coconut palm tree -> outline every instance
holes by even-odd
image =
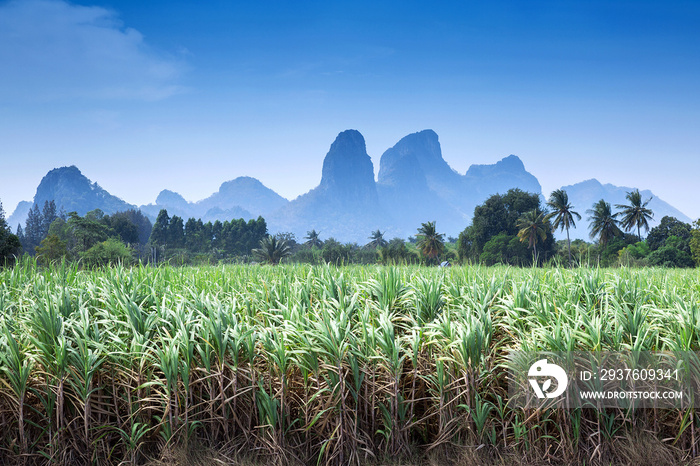
[[[641,242],[641,227],[644,227],[647,233],[649,229],[648,220],[653,219],[653,212],[646,207],[652,199],[651,197],[642,203],[642,197],[638,189],[635,190],[627,193],[626,198],[630,204],[626,205],[617,204],[615,207],[622,210],[621,226],[627,231],[632,230],[636,225],[638,232],[638,237]]]
[[[537,244],[540,240],[544,241],[547,236],[548,225],[545,219],[545,213],[537,209],[533,209],[533,210],[525,212],[518,220],[516,225],[519,230],[517,235],[521,242],[528,242],[528,248],[533,249],[533,254],[534,264],[537,265],[538,261]]]
[[[444,241],[444,234],[438,234],[435,225],[435,221],[432,222],[422,223],[420,228],[418,229],[416,246],[429,261],[433,260],[443,253],[445,248]]]
[[[567,236],[568,256],[569,267],[571,264],[571,245],[569,233],[570,226],[575,228],[575,222],[574,218],[581,220],[581,215],[577,212],[572,210],[573,206],[569,202],[567,192],[561,188],[552,192],[546,205],[553,211],[545,216],[545,222],[553,218],[554,221],[552,226],[554,230],[558,229],[562,230],[566,229]]]
[[[615,236],[622,234],[618,226],[619,222],[616,218],[618,214],[612,214],[611,205],[602,199],[594,205],[592,209],[586,211],[591,216],[587,219],[590,223],[590,237],[593,239],[597,237],[600,244],[605,247],[610,239]]]
[[[379,229],[372,232],[370,237],[367,238],[373,240],[366,244],[366,247],[371,248],[384,247],[389,243],[383,238],[383,234]]]
[[[317,230],[313,229],[311,231],[307,231],[307,236],[303,238],[307,240],[304,244],[308,245],[311,247],[315,246],[319,248],[322,247],[323,243],[319,238],[320,232],[316,232],[316,231]]]
[[[272,265],[276,265],[284,258],[291,255],[291,250],[286,241],[280,239],[275,236],[267,236],[260,241],[260,247],[252,251],[253,255],[263,263],[268,263]]]

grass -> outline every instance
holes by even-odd
[[[697,454],[700,421],[695,410],[643,410],[631,417],[621,410],[526,411],[510,406],[503,368],[507,349],[558,350],[698,350],[700,339],[700,276],[697,270],[627,269],[527,269],[471,266],[443,269],[419,267],[231,266],[183,268],[114,268],[89,271],[65,264],[43,269],[27,261],[0,273],[0,462],[23,464],[185,464],[189,462],[320,464],[538,464],[543,462],[593,464],[645,464],[642,455],[658,464],[690,463]]]

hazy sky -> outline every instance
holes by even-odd
[[[377,173],[381,154],[407,134],[431,127],[439,135],[445,159],[462,174],[473,163],[493,163],[510,154],[518,155],[546,192],[593,177],[605,182],[648,189],[695,219],[700,215],[700,1],[589,1],[377,2],[159,1],[66,2],[58,0],[0,1],[0,197],[9,216],[19,200],[31,200],[41,177],[54,167],[76,164],[86,176],[133,205],[153,202],[161,189],[172,189],[195,201],[212,194],[222,182],[243,175],[254,176],[285,197],[292,199],[319,184],[323,157],[339,131],[352,128],[363,133]]]

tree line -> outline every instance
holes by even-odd
[[[0,267],[6,264],[10,265],[14,263],[16,257],[21,253],[22,247],[21,243],[17,235],[13,234],[6,220],[1,200],[0,203]]]
[[[402,238],[384,239],[384,233],[379,230],[372,231],[368,238],[370,241],[363,245],[356,243],[342,243],[331,237],[321,241],[320,233],[313,229],[307,232],[303,242],[298,242],[294,234],[285,232],[266,237],[253,252],[253,256],[257,261],[274,265],[283,262],[319,264],[325,263],[338,265],[351,264],[375,264],[394,265],[417,264],[434,265],[447,260],[456,260],[456,251],[451,246],[454,241],[445,242],[444,234],[438,233],[434,222],[422,223],[414,237],[409,238],[408,242]]]
[[[107,215],[99,209],[88,212],[84,217],[74,212],[66,213],[56,208],[54,201],[46,201],[41,210],[36,203],[30,210],[24,228],[18,225],[17,234],[24,253],[35,257],[43,264],[62,260],[81,261],[86,264],[97,265],[120,262],[127,264],[134,263],[143,251],[151,230],[151,223],[140,211],[134,209]]]
[[[460,260],[491,265],[499,263],[515,265],[540,265],[549,260],[561,260],[569,264],[586,262],[606,266],[625,265],[679,267],[690,267],[700,264],[700,221],[696,221],[694,227],[671,217],[664,217],[658,226],[650,230],[649,222],[653,217],[653,211],[647,207],[651,199],[643,200],[639,190],[634,190],[626,194],[627,204],[617,204],[615,213],[610,203],[602,199],[587,209],[589,236],[595,243],[591,244],[580,240],[570,241],[570,231],[582,217],[569,200],[566,191],[561,189],[553,191],[543,206],[538,195],[524,192],[518,189],[511,189],[505,195],[495,194],[475,209],[473,223],[460,234],[458,249]],[[553,233],[557,230],[566,231],[566,241],[555,242]],[[646,239],[642,238],[642,231],[649,233]]]
[[[117,262],[131,264],[141,260],[147,262],[173,260],[184,264],[197,259],[204,261],[249,257],[252,251],[267,234],[266,222],[262,217],[247,222],[241,219],[222,222],[204,223],[199,219],[189,218],[186,223],[178,216],[170,217],[166,210],[161,210],[154,225],[140,210],[129,210],[108,215],[98,209],[81,216],[74,212],[66,213],[62,210],[57,209],[54,201],[46,201],[42,209],[36,203],[30,210],[24,226],[18,225],[17,234],[12,234],[0,205],[0,257],[12,261],[22,253],[34,256],[41,262],[46,263],[64,260],[79,261],[87,265],[100,265]]]
[[[637,189],[626,194],[627,204],[612,205],[602,199],[587,210],[591,243],[570,239],[570,231],[583,217],[569,201],[566,190],[555,190],[544,203],[537,194],[525,192],[516,188],[490,197],[475,209],[471,224],[462,231],[458,238],[447,238],[437,231],[435,222],[423,222],[413,237],[387,240],[380,230],[371,231],[366,244],[342,243],[332,238],[321,240],[321,232],[311,229],[300,243],[292,233],[268,234],[266,221],[261,217],[247,221],[240,219],[202,223],[202,219],[170,217],[165,209],[160,211],[154,225],[138,209],[107,215],[98,209],[81,216],[58,209],[53,201],[47,201],[41,209],[36,203],[30,210],[24,228],[20,225],[16,234],[12,234],[0,204],[0,260],[9,264],[22,253],[36,256],[39,261],[78,260],[91,265],[166,261],[182,264],[213,263],[220,261],[254,261],[275,264],[282,262],[349,264],[436,264],[451,262],[529,266],[551,263],[640,266],[690,267],[700,264],[700,219],[692,225],[665,216],[655,228],[648,228],[654,213],[647,207],[651,199],[644,200]],[[566,233],[566,241],[556,241],[553,234],[558,230]]]
[[[163,259],[179,258],[181,260],[190,261],[198,256],[201,260],[211,260],[230,259],[235,257],[248,258],[252,252],[268,234],[266,221],[261,217],[247,221],[243,219],[235,219],[223,222],[219,221],[203,223],[201,219],[189,218],[185,223],[181,217],[175,215],[170,217],[165,209],[161,209],[153,226],[148,245],[157,251],[161,251]]]
[[[355,243],[342,244],[331,238],[323,242],[315,229],[307,231],[306,242],[298,244],[293,234],[282,233],[264,239],[253,252],[255,258],[261,262],[276,264],[283,261],[298,262],[410,264],[417,263],[432,265],[456,259],[463,263],[478,263],[486,265],[505,264],[520,266],[541,265],[545,263],[588,264],[607,266],[624,265],[678,267],[690,267],[700,264],[700,220],[695,222],[695,228],[672,217],[664,217],[658,226],[649,230],[649,223],[654,213],[647,207],[651,199],[644,200],[637,189],[626,194],[628,204],[615,204],[616,213],[608,202],[602,199],[586,210],[592,244],[580,240],[570,241],[570,231],[582,217],[569,201],[567,192],[561,189],[553,191],[546,202],[541,202],[539,195],[514,188],[503,194],[494,194],[475,209],[472,223],[460,233],[455,251],[445,245],[444,234],[437,233],[435,222],[422,223],[409,247],[403,239],[397,238],[387,241],[380,230],[373,231],[368,238],[369,242],[362,247]],[[553,234],[558,230],[566,232],[566,241],[556,241]],[[649,233],[647,239],[642,239],[642,230]]]

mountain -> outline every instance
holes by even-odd
[[[495,164],[487,165],[471,165],[465,175],[465,181],[472,191],[475,198],[478,204],[494,193],[504,193],[514,187],[520,188],[521,190],[533,193],[541,193],[541,187],[536,177],[530,173],[526,171],[524,164],[516,155],[509,155]]]
[[[475,206],[482,202],[490,195],[516,187],[540,194],[541,190],[538,180],[526,171],[520,159],[512,155],[493,165],[472,166],[464,176],[452,169],[443,157],[437,134],[430,129],[407,135],[381,156],[377,182],[373,176],[373,165],[366,151],[364,138],[356,129],[341,132],[331,146],[324,160],[321,181],[318,187],[291,202],[270,216],[268,222],[270,231],[291,231],[300,239],[311,229],[321,231],[324,237],[334,237],[339,240],[364,243],[372,230],[384,230],[386,237],[414,235],[422,222],[436,221],[437,230],[455,236],[469,224]]]
[[[261,216],[265,217],[272,212],[287,204],[287,200],[262,184],[259,180],[249,177],[240,177],[223,183],[217,192],[206,198],[197,202],[188,202],[178,193],[168,190],[164,190],[160,192],[154,204],[145,205],[140,207],[143,212],[154,220],[160,210],[165,208],[171,216],[176,215],[185,219],[193,217],[200,218],[205,222],[219,220],[223,221],[235,218],[243,218],[247,220]]]
[[[391,214],[394,227],[400,230],[403,237],[414,235],[421,223],[428,221],[436,221],[436,227],[441,231],[448,231],[452,236],[463,229],[469,221],[466,215],[451,203],[446,201],[445,197],[459,196],[461,176],[452,170],[442,157],[440,146],[436,135],[431,129],[403,137],[396,145],[385,151],[380,160],[377,188],[382,207]]]
[[[196,203],[196,208],[200,211],[205,211],[205,213],[211,209],[217,208],[223,211],[236,207],[252,213],[255,217],[260,216],[264,217],[270,213],[286,205],[289,201],[272,190],[263,185],[260,181],[252,177],[242,176],[230,181],[224,182],[216,193],[205,199],[201,200]]]
[[[169,216],[178,216],[186,220],[192,216],[193,210],[190,203],[182,197],[179,193],[167,189],[163,189],[157,196],[155,204],[142,205],[138,208],[154,223],[161,209],[167,209]]]
[[[202,215],[192,215],[196,218],[201,218],[203,222],[214,222],[218,220],[223,222],[242,218],[246,220],[254,219],[258,217],[247,210],[237,206],[235,206],[229,209],[223,209],[219,207],[214,207],[208,210]]]
[[[396,226],[400,228],[403,236],[413,235],[421,222],[435,221],[439,231],[455,236],[470,223],[474,208],[493,194],[503,193],[512,188],[519,188],[527,192],[541,193],[541,187],[536,178],[526,170],[521,160],[516,155],[511,155],[492,165],[472,165],[465,175],[461,175],[444,160],[437,134],[430,129],[405,136],[393,147],[384,152],[381,158],[378,179],[378,189],[382,206],[392,214]]]
[[[356,204],[365,204],[369,203],[376,204],[377,198],[373,165],[371,159],[366,151],[365,139],[357,130],[347,130],[340,133],[332,144],[323,162],[322,177],[318,190],[326,196],[328,201],[335,203],[341,207],[350,207]]]
[[[111,194],[98,185],[85,177],[76,166],[54,168],[44,176],[37,189],[32,203],[26,201],[20,202],[11,217],[14,232],[19,222],[24,226],[29,209],[36,203],[42,209],[45,202],[54,200],[58,210],[62,209],[67,213],[74,211],[80,215],[84,215],[91,210],[100,209],[106,214],[110,214],[135,208],[136,207]]]
[[[293,232],[300,241],[311,228],[320,231],[323,239],[333,237],[340,241],[364,244],[373,230],[380,229],[388,238],[413,236],[422,222],[436,221],[437,231],[456,237],[471,221],[474,209],[491,195],[515,188],[541,195],[541,187],[536,177],[527,171],[522,161],[515,155],[510,155],[493,164],[473,165],[463,174],[453,170],[443,157],[438,136],[433,130],[428,129],[405,136],[382,154],[376,182],[372,160],[367,153],[364,137],[357,130],[347,130],[338,134],[324,158],[319,185],[290,202],[254,178],[242,176],[223,183],[211,196],[196,202],[190,202],[177,192],[165,189],[160,192],[154,203],[139,207],[153,222],[163,207],[173,216],[201,218],[204,222],[240,218],[249,219],[261,216],[266,219],[269,233]],[[98,207],[107,214],[135,207],[108,192],[85,177],[75,166],[54,169],[48,172],[37,188],[34,200],[42,208],[45,200],[55,200],[57,206],[68,212],[75,210],[81,215]],[[601,198],[614,205],[626,203],[625,195],[633,188],[604,184],[593,179],[562,188],[567,191],[571,202],[583,217],[577,229],[570,230],[572,239],[581,238],[589,241],[586,210]],[[648,206],[656,213],[650,226],[655,226],[666,214],[690,223],[688,217],[647,190],[642,192],[643,199],[654,197]],[[18,222],[24,225],[31,202],[22,201],[7,220],[15,232]]]
[[[24,227],[28,214],[34,203],[30,201],[20,201],[12,214],[8,217],[7,222],[13,233],[17,233],[17,228],[20,223],[24,229]]]
[[[635,188],[600,183],[597,179],[590,179],[576,184],[562,187],[567,192],[570,202],[582,217],[581,221],[577,222],[577,228],[570,230],[571,239],[582,239],[590,242],[587,220],[589,216],[585,211],[592,208],[593,204],[602,199],[611,204],[614,212],[620,209],[615,208],[616,204],[627,205],[628,201],[624,196]],[[643,201],[652,198],[648,206],[654,213],[654,218],[649,223],[650,228],[656,226],[664,216],[672,216],[683,222],[691,223],[691,219],[680,211],[656,196],[650,190],[640,190]],[[565,238],[565,233],[559,233],[557,238]]]
[[[83,175],[76,166],[53,169],[41,180],[34,197],[34,203],[42,207],[45,201],[54,200],[57,208],[70,212],[75,211],[81,216],[94,209],[100,209],[107,214],[134,208],[136,207],[111,194]]]
[[[156,205],[166,205],[170,206],[174,210],[178,209],[184,211],[190,209],[190,203],[183,198],[180,194],[166,189],[160,192],[156,199]]]
[[[332,144],[324,160],[320,185],[274,212],[268,219],[268,230],[273,231],[293,232],[300,241],[311,228],[321,232],[323,239],[333,237],[341,241],[353,241],[363,245],[372,231],[377,229],[390,230],[392,224],[386,211],[380,206],[371,158],[367,155],[364,137],[357,130],[347,130],[340,133]]]
[[[100,209],[107,214],[109,214],[134,208],[136,207],[111,194],[83,175],[77,167],[72,166],[53,169],[41,180],[34,197],[34,203],[42,207],[45,201],[54,200],[58,210],[62,208],[67,212],[75,211],[80,215],[84,215],[91,210]]]
[[[427,129],[404,137],[392,148],[388,150],[381,156],[383,160],[386,156],[386,166],[385,170],[398,164],[415,163],[425,177],[429,187],[435,191],[442,197],[449,198],[455,190],[459,192],[462,178],[443,158],[438,136],[433,130]],[[382,170],[382,163],[380,159],[380,167],[379,182],[383,183]]]

